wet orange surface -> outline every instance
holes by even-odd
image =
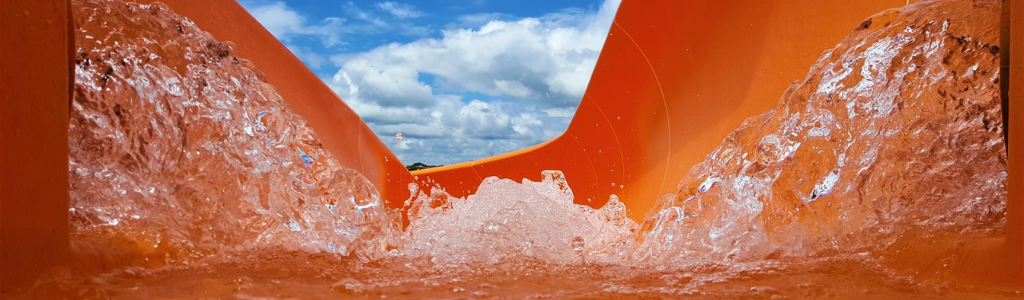
[[[417,269],[415,262],[356,267],[355,263],[321,255],[270,252],[257,257],[236,257],[230,262],[213,262],[201,266],[155,270],[132,268],[87,279],[50,283],[33,294],[17,296],[11,299],[211,299],[540,299],[975,299],[979,300],[1020,299],[1022,295],[1012,292],[987,292],[968,289],[952,289],[947,286],[915,281],[907,277],[895,277],[880,266],[854,258],[836,258],[821,260],[777,261],[742,264],[725,264],[709,263],[695,264],[686,270],[664,270],[596,264],[587,266],[548,264],[532,261],[525,261],[444,271]]]
[[[0,291],[28,282],[52,267],[66,263],[68,252],[68,224],[67,219],[68,195],[67,165],[68,159],[67,120],[71,78],[69,54],[73,42],[69,40],[69,16],[68,3],[61,1],[3,1],[0,6],[0,37],[3,41],[0,47]]]

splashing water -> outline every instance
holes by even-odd
[[[957,297],[978,295],[919,285],[888,270],[872,254],[897,240],[925,232],[998,233],[1004,225],[1006,157],[998,99],[997,1],[926,1],[873,16],[818,60],[805,79],[793,84],[773,110],[747,120],[683,179],[677,193],[663,196],[640,225],[625,217],[625,205],[614,196],[600,209],[577,204],[562,172],[545,171],[540,182],[487,178],[469,198],[453,198],[436,187],[407,201],[410,225],[403,233],[398,212],[384,209],[375,188],[361,175],[340,165],[321,145],[315,133],[287,105],[251,63],[234,55],[232,44],[217,41],[162,5],[140,5],[109,0],[74,0],[78,52],[71,128],[72,228],[76,239],[126,239],[173,267],[160,269],[128,268],[83,280],[58,280],[48,288],[85,297],[319,298],[345,296],[404,298],[495,297],[598,297],[641,296],[893,298],[920,292]]]
[[[916,232],[998,232],[1005,226],[1006,157],[998,92],[997,24],[966,20],[989,20],[1000,11],[997,3],[990,1],[931,1],[873,16],[838,45],[822,55],[804,80],[793,83],[773,110],[747,120],[680,182],[678,193],[664,196],[648,214],[641,230],[609,217],[593,217],[585,206],[572,204],[572,193],[565,188],[560,173],[548,171],[541,186],[525,180],[522,185],[493,178],[484,181],[476,195],[435,205],[447,208],[414,221],[409,231],[415,253],[434,248],[433,254],[448,260],[478,253],[499,254],[516,250],[496,249],[491,244],[530,251],[557,249],[562,253],[531,253],[545,261],[565,263],[580,243],[593,240],[593,230],[611,229],[596,247],[612,242],[615,255],[604,255],[604,261],[626,262],[649,266],[677,266],[699,261],[755,261],[767,258],[816,256],[879,250]],[[490,239],[487,229],[508,230],[502,239],[523,235],[511,240]],[[593,212],[612,216],[621,203],[613,200],[609,206]],[[529,189],[549,189],[562,185],[562,192],[542,192],[538,198]],[[558,241],[558,245],[533,245],[533,239]],[[633,232],[640,236],[640,243],[631,241]]]
[[[475,194],[465,198],[452,198],[439,189],[433,190],[430,196],[422,194],[413,203],[409,213],[411,223],[405,234],[404,253],[412,257],[427,257],[435,264],[442,266],[476,263],[494,263],[511,259],[531,258],[553,263],[607,262],[622,261],[635,242],[632,237],[639,225],[626,217],[625,206],[614,195],[601,210],[573,203],[573,194],[560,171],[544,171],[542,182],[533,182],[526,179],[521,183],[495,177],[486,178]]]
[[[124,236],[146,247],[164,250],[170,261],[185,261],[217,253],[269,247],[356,254],[370,258],[380,257],[395,216],[383,208],[377,189],[358,173],[344,167],[326,151],[306,122],[291,110],[251,63],[235,55],[232,44],[219,42],[161,4],[147,5],[126,4],[110,1],[75,1],[75,12],[77,56],[74,100],[70,118],[70,170],[73,226],[78,234]]]
[[[1002,134],[998,80],[998,23],[977,20],[998,20],[999,4],[992,1],[925,1],[900,10],[887,11],[868,19],[837,46],[822,55],[804,80],[792,84],[774,109],[747,120],[683,178],[677,194],[661,198],[645,219],[642,250],[647,259],[664,263],[698,259],[754,259],[851,251],[859,248],[885,246],[907,230],[999,230],[1004,226],[1006,155]]]

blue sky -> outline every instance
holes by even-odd
[[[241,4],[354,109],[404,163],[452,164],[509,152],[540,143],[556,136],[565,130],[582,96],[620,0],[518,1],[479,0],[383,1],[275,0],[242,0]]]

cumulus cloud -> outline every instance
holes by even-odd
[[[520,149],[550,139],[565,129],[586,87],[620,0],[606,0],[597,11],[566,10],[534,18],[515,18],[499,14],[482,14],[466,16],[457,20],[460,24],[480,23],[473,27],[448,27],[439,38],[424,38],[408,43],[394,43],[381,46],[366,52],[335,55],[331,59],[340,69],[327,82],[353,109],[357,111],[404,162],[455,163]],[[377,6],[399,16],[384,7],[401,8],[385,1]],[[401,141],[393,137],[399,131],[405,136]]]
[[[517,102],[495,101],[486,102],[476,99],[466,99],[457,95],[437,95],[435,105],[420,108],[408,106],[400,107],[386,107],[357,100],[346,100],[347,104],[357,111],[360,115],[399,158],[405,163],[424,162],[439,164],[450,164],[485,157],[518,149],[541,142],[557,133],[551,132],[549,126],[566,120],[535,113],[537,107],[525,106]],[[402,140],[395,138],[395,133],[403,133]]]
[[[349,56],[341,65],[340,73],[347,73],[352,79],[352,84],[384,89],[391,86],[380,86],[381,81],[369,82],[373,78],[385,76],[396,81],[424,86],[416,89],[403,87],[408,93],[424,91],[426,84],[420,81],[419,75],[425,73],[435,76],[434,86],[448,90],[476,92],[491,96],[540,101],[577,103],[585,90],[618,2],[611,0],[605,2],[597,12],[590,14],[575,9],[533,18],[528,18],[512,21],[493,20],[478,28],[444,29],[441,39],[427,38],[405,44],[389,44],[355,56]],[[349,82],[336,82],[346,86]]]
[[[365,47],[365,45],[351,45],[348,41],[365,44],[368,36],[377,39],[388,34],[395,34],[417,38],[432,34],[436,31],[428,26],[417,25],[407,20],[424,15],[422,11],[411,5],[394,2],[385,2],[374,4],[381,11],[364,9],[354,2],[328,3],[315,8],[328,11],[337,10],[338,15],[322,18],[311,18],[282,1],[274,0],[241,0],[241,4],[269,31],[291,50],[295,55],[318,73],[326,72],[331,73],[337,70],[329,62],[334,60],[330,55],[349,47]],[[328,65],[330,69],[320,69]]]
[[[431,87],[416,80],[417,76],[416,70],[411,68],[392,68],[386,71],[379,66],[374,66],[372,62],[365,60],[357,60],[346,65],[346,71],[339,72],[334,77],[333,83],[345,89],[338,92],[345,99],[366,99],[383,106],[407,106],[420,107],[431,105],[434,101]]]
[[[524,148],[552,138],[566,128],[586,87],[620,0],[605,0],[598,10],[568,9],[537,17],[524,18],[502,13],[479,13],[453,17],[437,37],[421,38],[439,33],[434,28],[417,24],[426,13],[412,5],[395,1],[379,2],[361,7],[353,2],[337,3],[342,17],[310,18],[278,0],[243,0],[242,4],[298,57],[321,74],[329,74],[325,80],[374,130],[403,161],[448,164],[476,159]],[[360,37],[375,36],[381,34],[396,34],[419,38],[411,42],[386,44],[365,52],[337,53],[348,46],[345,40],[360,44]],[[393,136],[400,131],[405,137],[399,141]]]

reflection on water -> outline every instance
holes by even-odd
[[[994,298],[1015,296],[958,290],[897,275],[880,260],[881,250],[898,239],[952,233],[967,236],[999,235],[1004,225],[1006,162],[998,98],[997,1],[926,1],[871,17],[834,48],[824,53],[804,80],[794,83],[773,110],[747,120],[683,179],[677,193],[663,196],[641,226],[624,216],[625,206],[614,197],[600,210],[573,203],[573,194],[561,172],[545,171],[541,182],[487,178],[476,193],[464,199],[447,196],[440,188],[421,192],[407,204],[410,226],[403,232],[396,212],[382,208],[377,191],[362,176],[341,166],[322,146],[307,124],[292,112],[252,64],[234,55],[231,45],[217,41],[162,5],[145,6],[108,0],[74,0],[77,56],[75,99],[70,121],[73,243],[80,257],[101,261],[116,249],[136,261],[101,275],[70,275],[47,280],[25,295],[35,297],[193,298],[312,298],[631,297],[766,298]]]

